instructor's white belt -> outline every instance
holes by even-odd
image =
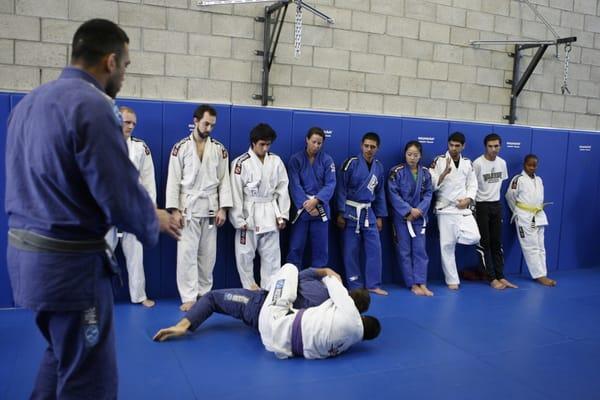
[[[356,210],[356,214],[357,222],[355,231],[356,235],[360,233],[360,217],[362,209],[366,210],[366,215],[364,225],[365,228],[369,228],[368,211],[368,210],[371,206],[371,203],[361,203],[350,200],[346,200],[345,204],[355,208]]]
[[[277,201],[274,196],[263,196],[265,197],[257,196],[249,196],[243,200],[249,207],[249,215],[253,217],[254,215],[254,204],[266,204],[271,203],[275,212],[275,215],[278,220],[282,217]]]

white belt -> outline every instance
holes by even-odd
[[[412,221],[406,220],[407,228],[411,238],[415,238],[416,236],[413,226]],[[421,230],[421,234],[424,235],[425,233],[426,223],[427,223],[425,219],[424,218],[424,223],[422,228]]]
[[[273,196],[267,196],[263,197],[257,196],[249,196],[243,200],[244,202],[249,205],[249,215],[252,219],[254,216],[254,204],[267,204],[271,203],[275,212],[275,215],[279,224],[282,217],[277,201]],[[251,224],[254,225],[254,222]]]
[[[345,204],[355,208],[356,210],[356,214],[357,222],[356,226],[355,233],[359,234],[360,232],[360,217],[362,209],[366,210],[366,215],[364,225],[365,228],[369,228],[368,214],[368,210],[371,206],[371,203],[361,203],[350,200],[346,200]]]
[[[218,190],[216,188],[211,190],[184,190],[183,193],[191,196],[187,201],[186,207],[184,210],[184,216],[187,222],[192,219],[192,206],[198,199],[203,198],[208,199],[209,203],[209,229],[214,226],[214,218],[216,214],[216,209],[218,206],[214,200],[214,196],[218,194]]]

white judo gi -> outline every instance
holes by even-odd
[[[147,297],[145,290],[145,279],[143,261],[143,246],[132,233],[122,232],[121,245],[125,257],[128,274],[130,296],[132,303],[139,303],[145,301]],[[140,173],[140,181],[154,203],[156,203],[156,188],[153,162],[150,150],[144,141],[130,136],[126,141],[130,160]],[[114,251],[121,235],[114,226],[107,233],[105,238],[110,248]]]
[[[447,158],[452,158],[447,151],[446,154],[438,156],[434,161],[430,169],[433,187],[436,194],[435,207],[434,211],[437,216],[440,235],[440,243],[442,266],[447,286],[453,284],[458,285],[460,281],[458,275],[455,256],[455,249],[456,243],[467,245],[479,243],[480,236],[476,221],[470,208],[460,209],[456,207],[457,199],[468,198],[474,200],[477,194],[477,180],[470,160],[461,155],[458,168],[451,159],[451,172],[445,176],[441,184],[439,184],[439,178],[445,170]]]
[[[305,309],[300,321],[303,347],[303,356],[307,359],[321,359],[335,356],[345,351],[363,338],[363,325],[361,316],[347,290],[338,279],[332,276],[326,276],[322,281],[326,285],[330,298],[319,306]],[[273,278],[273,286],[264,303],[259,315],[259,330],[263,344],[267,350],[274,353],[279,358],[288,358],[293,356],[292,345],[292,336],[293,326],[298,310],[293,309],[292,305],[297,296],[298,278],[298,269],[293,265],[288,263],[283,266]]]
[[[547,216],[543,210],[544,204],[544,189],[542,179],[537,175],[532,178],[523,170],[522,173],[513,177],[505,196],[508,204],[513,213],[513,217],[511,221],[514,221],[523,255],[531,275],[533,279],[547,276],[546,255],[544,241],[544,232],[545,228],[548,224]]]
[[[284,164],[278,156],[272,153],[266,153],[263,163],[253,151],[250,149],[232,161],[231,181],[233,204],[229,214],[230,221],[236,230],[235,237],[235,250],[236,262],[241,282],[244,288],[250,289],[256,285],[253,272],[255,253],[257,249],[261,258],[261,278],[260,286],[267,291],[270,287],[271,278],[281,266],[281,259],[278,224],[278,218],[289,220],[290,197],[288,190],[288,177]]]
[[[213,282],[213,271],[216,259],[217,235],[217,228],[215,224],[215,217],[218,209],[232,207],[231,187],[229,177],[229,160],[227,151],[223,144],[210,137],[205,142],[202,160],[198,156],[196,144],[192,134],[173,146],[170,158],[166,191],[166,209],[176,208],[181,211],[185,219],[180,240],[177,244],[177,286],[183,303],[197,300],[198,295],[203,295],[211,290]]]

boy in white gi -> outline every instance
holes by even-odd
[[[502,182],[508,178],[506,162],[498,156],[502,142],[500,136],[492,132],[484,138],[485,153],[473,162],[473,166],[478,184],[475,215],[481,238],[480,243],[475,247],[480,257],[480,261],[491,287],[495,289],[516,288],[517,286],[508,281],[504,276],[504,261],[502,245],[502,205],[500,201],[500,193]]]
[[[336,356],[362,340],[371,340],[378,336],[381,328],[378,319],[368,316],[361,316],[353,301],[339,279],[333,276],[326,276],[323,281],[327,288],[330,299],[318,306],[297,310],[291,308],[297,296],[298,278],[298,270],[293,264],[284,264],[273,279],[273,285],[260,311],[258,325],[262,341],[268,351],[273,352],[278,358],[301,357],[309,359],[320,359]]]
[[[455,259],[455,247],[457,243],[467,245],[479,243],[480,235],[471,208],[477,193],[477,180],[470,160],[460,155],[465,145],[465,136],[459,132],[455,132],[448,137],[448,150],[445,155],[441,155],[435,158],[430,168],[433,188],[436,193],[435,208],[440,234],[440,242],[442,265],[446,283],[450,289],[457,290],[460,282]]]
[[[120,239],[128,273],[128,278],[130,297],[132,303],[140,303],[146,307],[153,307],[156,303],[147,297],[145,290],[145,279],[143,261],[143,247],[133,234],[125,232],[118,232],[114,226],[107,233],[105,238],[110,248],[114,251]],[[140,182],[156,205],[156,188],[153,162],[151,153],[149,148],[143,140],[131,136],[137,124],[137,118],[134,110],[128,107],[123,106],[118,109],[121,113],[123,124],[123,134],[127,144],[129,158],[140,173]]]
[[[171,152],[166,189],[166,208],[170,210],[183,228],[182,237],[177,246],[177,284],[182,303],[180,307],[181,311],[188,311],[194,303],[196,299],[211,290],[213,281],[213,271],[216,258],[217,228],[222,226],[226,220],[226,209],[232,206],[232,199],[229,175],[229,162],[228,153],[224,145],[209,136],[216,123],[217,112],[212,106],[202,105],[195,110],[193,119],[194,125],[193,132],[174,146]]]
[[[288,176],[282,160],[276,155],[268,151],[277,134],[269,125],[261,123],[252,129],[250,136],[251,148],[231,162],[231,181],[233,204],[229,214],[230,221],[235,229],[235,253],[237,267],[242,285],[246,289],[256,290],[260,288],[254,280],[254,259],[257,249],[261,258],[261,268],[260,287],[269,291],[272,277],[280,267],[281,256],[279,238],[279,231],[284,229],[289,218],[290,198],[288,191]]]
[[[548,222],[547,216],[543,210],[544,206],[544,189],[542,179],[535,174],[538,163],[538,157],[530,153],[524,160],[524,170],[519,174],[512,178],[505,197],[513,215],[511,222],[514,221],[524,258],[533,279],[546,286],[556,286],[556,281],[547,277],[546,255],[544,241],[544,232]]]

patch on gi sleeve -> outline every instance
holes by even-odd
[[[525,238],[525,235],[523,227],[519,226],[518,231],[519,229],[519,235],[521,238]]]
[[[519,176],[516,176],[513,180],[511,184],[511,189],[515,190],[516,188],[517,190]]]
[[[430,166],[431,169],[434,169],[436,166],[437,160],[442,156],[437,156],[432,162]]]
[[[273,297],[271,303],[271,305],[275,305],[277,302],[281,297],[283,288],[285,283],[285,279],[281,279],[276,282],[276,283],[273,290],[274,290]]]
[[[222,155],[223,159],[227,159],[228,157],[228,153],[226,149],[224,148],[226,147],[222,147]]]
[[[236,163],[234,171],[235,174],[240,175],[242,170],[242,163],[250,158],[250,154],[246,153],[240,157]]]
[[[402,164],[396,165],[398,166],[393,167],[390,173],[389,179],[390,179],[394,181],[396,180],[398,172],[405,167],[404,166],[403,164]]]
[[[147,156],[150,155],[150,150],[148,146],[147,147],[146,143],[143,144],[144,146],[145,153]]]
[[[334,174],[336,170],[335,163],[332,162],[330,166],[331,173],[332,171]]]

